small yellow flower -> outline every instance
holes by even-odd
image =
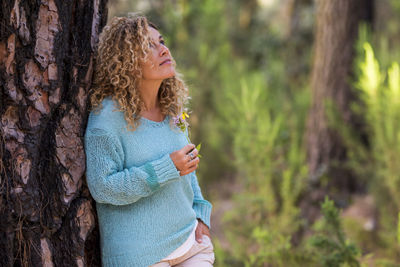
[[[182,115],[183,120],[187,119],[186,118],[186,117],[189,118],[189,115],[185,112],[183,112]]]
[[[185,133],[189,125],[186,120],[186,118],[189,118],[189,116],[186,112],[182,112],[182,114],[175,117],[173,119],[175,126],[177,126],[181,131]],[[196,148],[198,151],[199,153],[201,146],[201,142]],[[185,135],[187,139],[188,143],[192,143],[191,142],[188,135]],[[201,158],[201,156],[198,152],[198,157]],[[189,134],[189,131],[186,133]]]

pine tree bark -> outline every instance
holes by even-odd
[[[357,96],[351,88],[351,82],[353,78],[353,63],[355,56],[355,45],[358,35],[359,25],[361,21],[372,23],[373,17],[373,0],[318,0],[317,5],[317,15],[314,59],[311,79],[312,97],[312,103],[307,124],[307,135],[308,163],[311,176],[316,180],[323,175],[327,175],[331,181],[331,185],[339,191],[346,192],[357,191],[357,184],[354,175],[344,164],[347,158],[347,149],[338,131],[328,124],[326,110],[329,100],[334,105],[342,121],[347,125],[356,129],[362,128],[362,120],[352,112],[350,105],[353,101],[357,101]]]
[[[88,90],[91,83],[94,52],[99,33],[106,22],[106,0],[45,0],[37,1],[12,0],[0,2],[0,125],[1,141],[0,152],[2,159],[0,163],[0,266],[100,266],[98,236],[96,229],[96,216],[94,202],[89,193],[84,179],[85,161],[83,138],[88,113],[86,107]]]

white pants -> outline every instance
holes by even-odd
[[[212,267],[215,259],[215,257],[213,249],[213,245],[210,239],[207,235],[203,235],[201,244],[196,241],[189,251],[180,257],[166,261],[162,261],[150,266],[151,267],[168,267],[172,266],[179,267]]]

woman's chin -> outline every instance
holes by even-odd
[[[166,74],[167,77],[165,79],[171,78],[175,76],[176,74],[175,69],[174,71],[171,71],[170,74],[169,72],[167,76]]]

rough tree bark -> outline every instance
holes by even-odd
[[[356,94],[351,89],[351,80],[353,73],[353,61],[355,57],[355,43],[358,36],[359,23],[363,21],[372,22],[373,12],[373,0],[337,0],[333,1],[319,0],[317,4],[317,13],[314,60],[311,80],[312,96],[312,103],[307,124],[308,163],[310,172],[313,178],[323,175],[328,175],[333,186],[340,191],[350,192],[357,190],[356,179],[349,169],[345,168],[343,164],[346,160],[346,148],[337,131],[328,125],[327,116],[325,111],[327,100],[334,104],[343,122],[357,129],[361,127],[362,121],[350,110],[350,104],[357,99]]]
[[[0,163],[0,266],[100,266],[98,236],[96,230],[96,215],[93,201],[84,182],[85,158],[82,141],[88,113],[86,107],[88,89],[91,83],[94,49],[98,40],[98,35],[106,20],[106,0],[45,0],[37,1],[12,0],[0,2],[0,125],[1,141],[0,152],[2,159]]]

